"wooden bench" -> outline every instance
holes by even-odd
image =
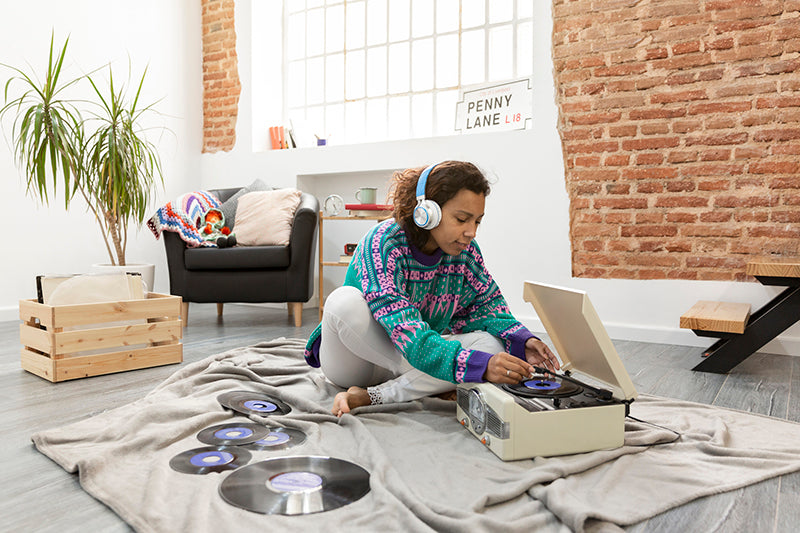
[[[729,333],[740,334],[744,333],[751,311],[751,304],[739,303],[704,301],[699,301],[680,318],[680,327],[694,330]]]
[[[699,336],[718,337],[717,341],[703,353],[705,359],[692,370],[719,373],[726,373],[800,320],[800,261],[753,260],[747,264],[746,273],[765,285],[782,286],[787,288],[751,315],[749,305],[718,302],[699,302],[680,318],[680,326],[692,329]]]

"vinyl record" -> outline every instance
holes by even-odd
[[[173,457],[169,464],[172,469],[179,472],[189,474],[207,474],[213,472],[222,472],[235,469],[248,463],[251,458],[251,453],[245,449],[233,446],[228,447],[209,446],[188,450]]]
[[[534,375],[529,379],[517,384],[512,385],[504,384],[503,388],[517,395],[525,397],[566,397],[578,394],[584,390],[579,385],[556,377],[543,375]]]
[[[285,415],[291,411],[291,407],[285,403],[271,396],[261,393],[249,391],[232,391],[219,395],[217,398],[220,404],[224,407],[228,408],[245,415],[258,415],[262,416],[277,415]]]
[[[197,437],[199,441],[209,445],[222,446],[241,445],[253,443],[267,436],[269,431],[266,427],[258,424],[243,422],[231,422],[224,424],[218,425],[207,428],[198,433]]]
[[[268,434],[264,437],[245,446],[252,450],[276,450],[288,448],[301,444],[305,441],[307,436],[303,431],[291,428],[275,427],[267,427]]]
[[[358,465],[337,458],[309,456],[293,456],[276,458],[252,464],[233,473],[223,480],[219,489],[222,498],[232,505],[257,513],[289,515],[310,514],[335,509],[356,501],[369,492],[369,473]]]

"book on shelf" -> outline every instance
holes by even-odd
[[[339,258],[339,262],[342,263],[350,263],[353,257],[353,255],[341,254]]]
[[[385,204],[345,204],[345,208],[349,210],[350,216],[357,217],[383,217],[387,218],[391,216],[393,211],[393,206]]]
[[[393,205],[387,204],[372,204],[352,203],[350,204],[345,204],[345,208],[349,210],[372,211],[393,211]]]
[[[393,212],[390,210],[350,210],[348,214],[352,217],[372,217],[387,218],[391,217]]]

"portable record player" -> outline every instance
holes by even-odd
[[[500,385],[489,383],[464,383],[457,386],[457,420],[502,460],[514,460],[542,456],[564,455],[620,447],[624,439],[624,421],[631,403],[636,397],[635,388],[586,292],[533,282],[525,282],[523,298],[534,306],[562,362],[561,372],[545,373],[545,369],[537,369],[537,374],[517,385]]]

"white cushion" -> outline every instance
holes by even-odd
[[[236,215],[235,232],[237,243],[244,246],[269,245],[289,245],[292,222],[301,197],[301,191],[289,188],[275,190],[250,192],[241,196],[238,201]]]

